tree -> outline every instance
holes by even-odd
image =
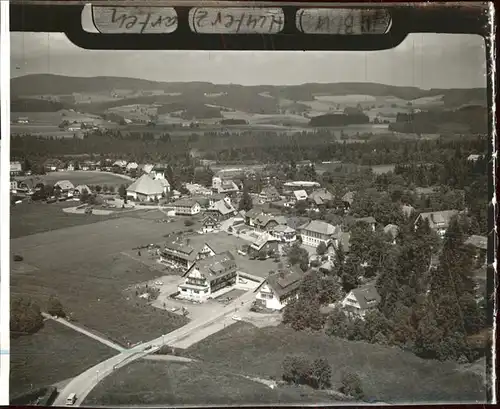
[[[282,377],[285,382],[298,385],[303,384],[309,384],[311,379],[312,371],[311,362],[304,356],[301,355],[297,356],[286,356],[284,360],[282,365],[283,371]]]
[[[316,252],[319,256],[323,256],[326,253],[327,249],[326,244],[323,242],[322,242],[317,246],[316,251]]]
[[[100,193],[102,191],[102,187],[100,185],[96,185],[95,188],[96,193]]]
[[[194,221],[191,219],[187,219],[184,221],[184,225],[187,227],[193,226],[194,225]]]
[[[242,196],[239,203],[238,209],[241,210],[249,211],[253,206],[252,200],[249,193],[247,183],[245,182],[244,184]]]
[[[363,398],[364,395],[362,387],[361,381],[358,375],[353,373],[348,372],[342,376],[340,392],[344,394],[355,398],[359,400]]]
[[[11,301],[10,316],[11,316],[10,323],[10,331],[15,336],[30,334],[33,334],[43,327],[43,318],[39,307],[35,302],[28,298],[18,297],[13,297]]]
[[[294,243],[287,251],[287,256],[288,260],[291,265],[299,265],[303,271],[307,270],[309,263],[309,255],[307,251],[298,244]]]
[[[125,185],[121,184],[118,190],[119,195],[122,199],[126,200],[126,196],[127,194]]]
[[[62,304],[59,300],[59,299],[54,296],[51,296],[48,301],[48,305],[47,310],[48,314],[52,315],[53,316],[62,318],[66,317],[66,314],[63,308]]]
[[[80,196],[80,201],[83,203],[87,203],[89,200],[89,193],[86,188],[84,188],[81,193]]]
[[[318,358],[313,361],[312,366],[311,386],[317,389],[325,389],[331,386],[331,381],[332,371],[330,366],[327,360],[323,358]]]

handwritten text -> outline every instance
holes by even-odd
[[[178,22],[176,11],[172,8],[154,7],[94,7],[92,8],[94,23],[99,32],[108,34],[121,33],[161,34],[174,32],[177,28]]]
[[[212,8],[195,8],[190,10],[189,16],[189,20],[192,31],[200,33],[204,33],[257,34],[274,34],[278,33],[283,29],[284,23],[284,14],[281,8],[246,8],[226,8],[222,9]]]

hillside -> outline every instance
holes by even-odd
[[[215,84],[204,82],[173,83],[121,77],[73,77],[48,74],[34,74],[11,79],[11,97],[35,95],[68,95],[74,93],[104,93],[116,90],[149,91],[162,91],[170,93],[181,93],[180,97],[162,96],[163,102],[167,103],[194,98],[203,98],[211,100],[206,94],[225,94],[216,99],[218,104],[238,109],[245,109],[256,112],[273,112],[276,108],[276,98],[283,98],[293,101],[310,101],[319,95],[341,96],[348,95],[367,95],[376,97],[391,96],[405,100],[410,100],[441,95],[445,106],[456,107],[469,103],[486,102],[486,90],[481,88],[469,89],[437,89],[423,90],[416,87],[404,87],[373,83],[332,83],[328,84],[312,83],[289,86],[274,86],[270,85],[248,86],[229,84]],[[158,97],[144,96],[146,97],[134,97],[134,103],[144,103]],[[112,101],[107,105],[92,107],[98,109],[107,108],[117,102]]]

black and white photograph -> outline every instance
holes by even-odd
[[[123,49],[84,49],[63,32],[10,29],[10,404],[47,406],[318,405],[488,403],[491,399],[491,357],[493,288],[488,247],[494,233],[489,209],[491,142],[486,41],[480,34],[412,32],[393,47],[322,50],[209,50],[205,45],[214,33],[234,49],[235,38],[270,38],[291,27],[322,42],[328,33],[370,41],[398,24],[380,6],[375,12],[303,8],[290,23],[288,10],[192,8],[182,20],[174,9],[88,6],[82,10],[82,30],[98,39],[123,35]],[[127,37],[168,36],[182,29],[199,39],[201,49],[127,49]]]

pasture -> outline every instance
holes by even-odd
[[[31,126],[40,125],[47,125],[58,126],[62,121],[66,120],[71,123],[73,121],[99,124],[105,122],[103,119],[96,115],[68,110],[62,110],[55,112],[11,112],[11,118],[28,117],[30,123],[26,126],[33,125]]]
[[[126,176],[110,173],[94,171],[64,171],[62,172],[51,172],[40,177],[47,183],[53,184],[61,180],[69,180],[75,187],[81,184],[92,185],[105,185],[117,187],[123,184],[127,186],[131,184],[132,180]]]
[[[11,338],[10,345],[10,396],[14,397],[28,391],[53,384],[75,376],[103,360],[107,359],[116,354],[115,351],[100,343],[63,325],[48,319],[41,330],[34,334],[17,338]]]
[[[298,332],[282,326],[259,329],[249,324],[239,322],[187,349],[183,355],[220,367],[222,371],[234,371],[264,378],[281,377],[283,359],[289,354],[303,354],[312,359],[319,357],[327,358],[332,368],[332,381],[334,389],[338,389],[342,374],[346,371],[357,373],[361,379],[366,397],[390,403],[422,402],[472,402],[485,403],[486,393],[483,378],[470,371],[464,371],[460,365],[450,362],[446,363],[421,359],[409,352],[402,351],[398,348],[345,340],[318,333]]]
[[[12,263],[11,268],[11,293],[32,297],[43,305],[50,295],[56,295],[61,301],[67,312],[72,314],[72,318],[90,329],[94,329],[120,343],[147,340],[168,332],[185,324],[186,319],[146,305],[124,290],[133,285],[159,277],[163,274],[121,253],[144,244],[164,242],[163,235],[180,227],[180,223],[161,224],[136,218],[121,217],[97,223],[71,227],[10,240],[12,254],[21,254],[25,261]]]
[[[309,388],[281,387],[273,390],[264,384],[244,377],[237,370],[231,371],[222,370],[217,366],[202,362],[190,363],[181,363],[154,361],[137,361],[116,371],[101,382],[87,397],[84,404],[96,406],[129,405],[219,405],[297,403],[331,403],[333,399],[325,392],[315,391]]]

